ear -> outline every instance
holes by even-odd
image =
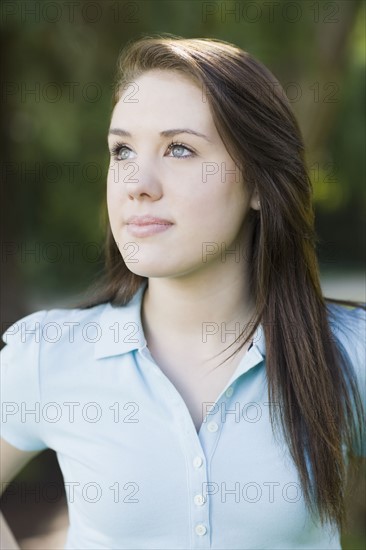
[[[255,210],[259,210],[260,209],[260,205],[258,204],[259,198],[259,196],[257,188],[255,188],[252,195],[250,202],[250,207]]]

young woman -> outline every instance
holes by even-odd
[[[305,165],[302,136],[282,88],[271,72],[250,54],[227,42],[208,39],[185,39],[171,35],[142,38],[127,45],[120,57],[108,142],[111,154],[107,185],[106,275],[87,301],[72,309],[40,310],[20,320],[5,332],[3,356],[3,445],[6,482],[36,453],[48,447],[55,450],[63,473],[70,517],[66,549],[263,549],[340,549],[340,533],[345,519],[344,494],[349,457],[366,455],[363,435],[365,304],[327,299],[322,295],[317,261],[311,184]]]

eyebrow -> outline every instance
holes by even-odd
[[[204,139],[211,143],[211,140],[205,135],[192,129],[186,128],[178,128],[174,129],[165,130],[160,132],[160,136],[165,137],[172,137],[179,134],[185,133],[195,135]],[[131,133],[123,129],[117,128],[111,128],[108,135],[116,135],[124,137],[132,137]]]

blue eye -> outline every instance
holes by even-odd
[[[131,151],[131,149],[126,145],[122,143],[117,143],[109,149],[112,157],[119,161],[124,160],[128,160],[128,156],[123,156],[123,152],[121,155],[121,150],[126,150]],[[175,142],[169,143],[168,149],[169,151],[176,148],[184,149],[189,152],[189,154],[174,156],[172,157],[177,159],[190,158],[195,154],[190,148],[181,143]]]
[[[110,150],[111,156],[117,160],[127,160],[127,156],[126,158],[120,158],[119,152],[120,154],[121,149],[126,149],[130,150],[128,147],[121,143],[117,143],[113,146],[112,146]]]
[[[184,149],[190,153],[189,155],[183,155],[173,158],[188,158],[193,156],[194,154],[192,150],[181,143],[173,142],[168,147],[170,150],[175,148],[179,148]]]

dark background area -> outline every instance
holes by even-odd
[[[170,33],[186,37],[211,37],[229,41],[248,51],[269,67],[282,84],[297,117],[305,139],[308,165],[313,182],[317,232],[321,240],[318,251],[323,289],[326,296],[365,300],[365,210],[366,196],[364,155],[365,147],[365,3],[356,0],[326,1],[260,1],[212,2],[169,0],[76,2],[50,1],[5,1],[1,5],[1,48],[2,190],[1,332],[24,315],[43,308],[63,307],[81,295],[101,271],[106,176],[109,159],[106,136],[111,112],[112,90],[118,53],[128,40],[152,33]],[[47,450],[34,459],[15,480],[12,491],[7,491],[2,500],[4,513],[23,548],[62,548],[51,533],[63,533],[67,522],[61,474],[53,451]],[[366,470],[364,463],[349,497],[350,531],[343,536],[343,549],[365,548],[366,538],[364,523]],[[28,483],[57,483],[60,491],[52,502],[52,491],[38,503],[31,495],[21,500],[18,485],[22,480]]]

